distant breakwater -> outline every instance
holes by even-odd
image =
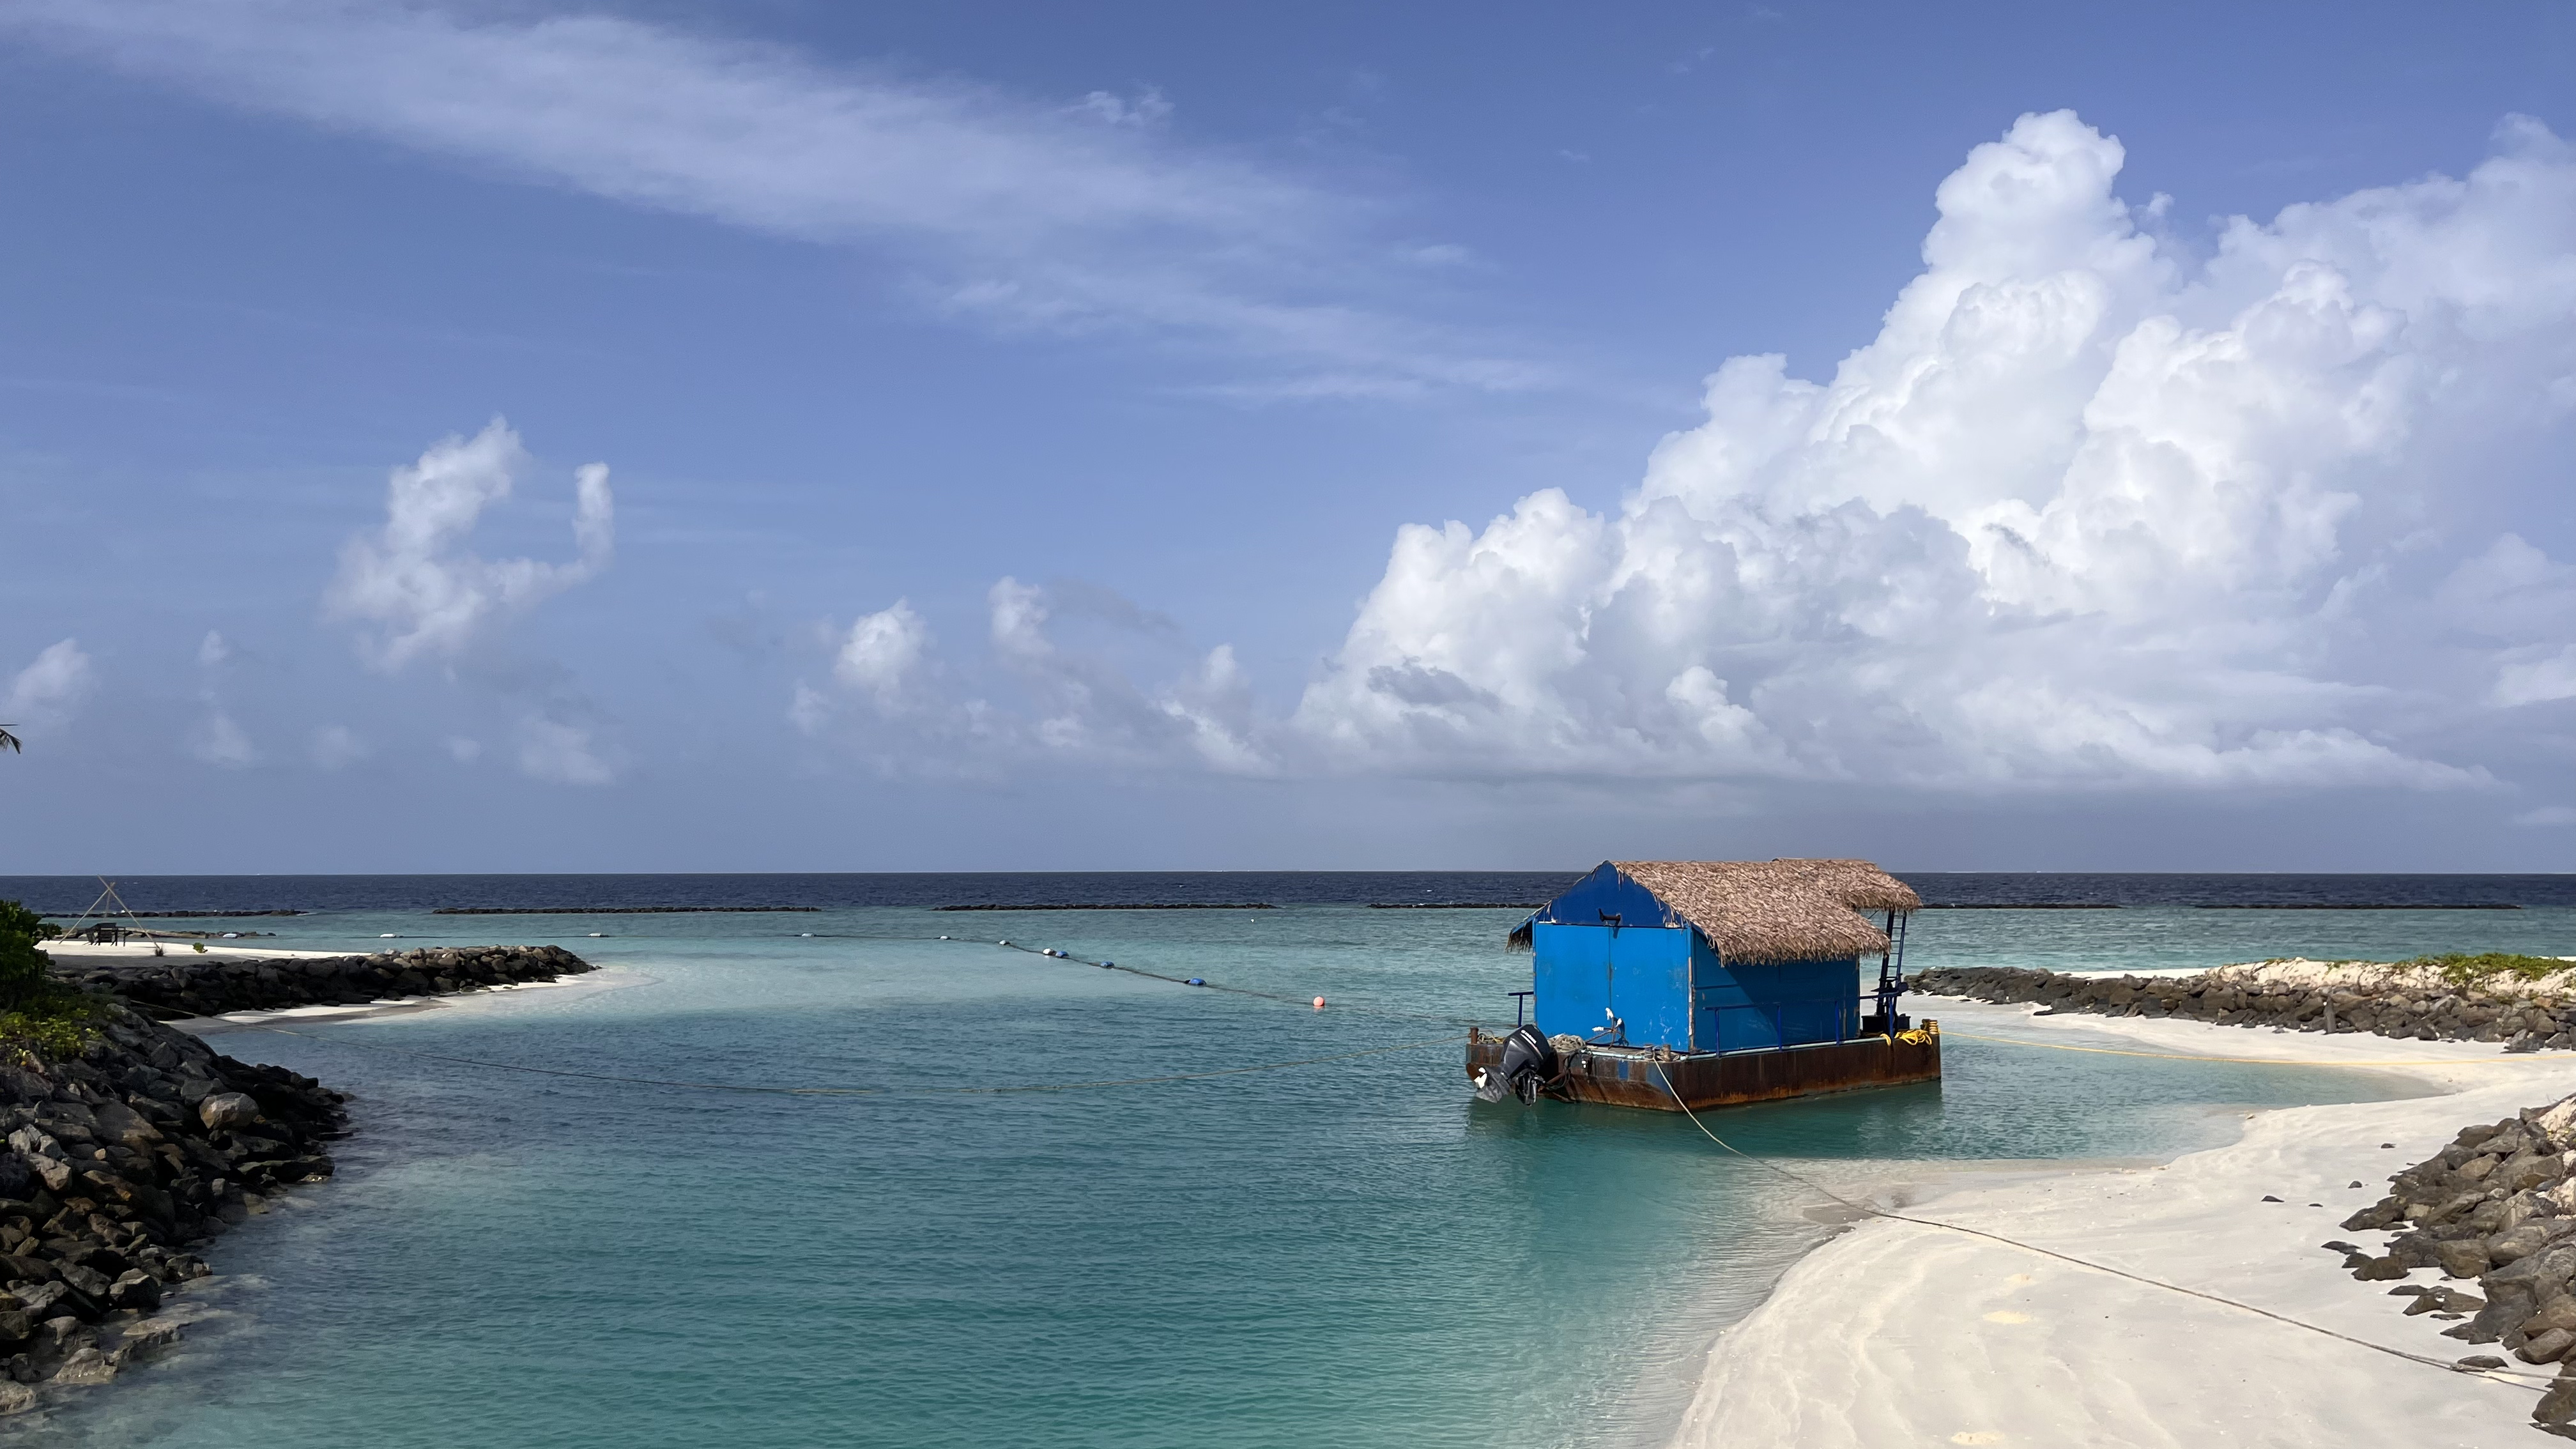
[[[428,949],[364,955],[261,959],[176,954],[141,958],[56,958],[52,974],[68,983],[120,996],[147,1014],[164,1020],[311,1005],[355,1005],[388,998],[444,994],[509,984],[551,980],[596,969],[559,945]]]
[[[1116,911],[1265,910],[1278,909],[1273,904],[1258,902],[1224,903],[1173,902],[1093,902],[1037,904],[998,903],[953,904],[934,906],[932,910],[943,912],[1027,911]]]
[[[431,910],[428,914],[439,916],[485,915],[540,915],[655,914],[722,914],[817,913],[822,907],[806,905],[762,905],[740,906],[690,905],[641,905],[637,906],[537,907],[443,907]]]
[[[176,1341],[187,1315],[162,1313],[163,1290],[210,1272],[194,1249],[265,1205],[263,1195],[330,1176],[334,1166],[322,1144],[343,1131],[345,1098],[294,1072],[221,1056],[196,1038],[121,1004],[103,1006],[87,1043],[74,1056],[21,1047],[0,1071],[0,1124],[8,1133],[0,1162],[0,1415],[25,1411],[39,1403],[38,1383],[74,1388],[108,1382],[133,1358]]]
[[[2040,1004],[2045,1015],[2060,1012],[2142,1017],[2175,1017],[2215,1024],[2326,1032],[2363,1032],[2403,1039],[2506,1042],[2510,1051],[2576,1047],[2576,1005],[2503,986],[2444,985],[2413,978],[2377,983],[2268,979],[2244,967],[2175,977],[2091,976],[2012,968],[1934,968],[1914,977],[1914,988],[1923,993],[2005,1004]]]

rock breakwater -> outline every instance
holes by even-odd
[[[2576,1439],[2576,1310],[2576,1096],[2495,1123],[2470,1125],[2438,1154],[2391,1175],[2392,1192],[2342,1223],[2350,1231],[2396,1231],[2378,1255],[2342,1241],[2323,1245],[2346,1255],[2346,1266],[2363,1281],[2402,1279],[2416,1269],[2436,1268],[2449,1280],[2476,1280],[2475,1294],[2443,1284],[2401,1284],[2390,1292],[2410,1301],[2404,1312],[2455,1321],[2444,1334],[2472,1345],[2494,1344],[2529,1364],[2561,1364],[2559,1374],[2534,1407],[2535,1424],[2553,1434]],[[2460,1362],[2471,1369],[2505,1367],[2501,1358],[2471,1355]]]
[[[165,1288],[208,1273],[195,1248],[262,1207],[264,1193],[330,1176],[334,1166],[323,1145],[345,1127],[344,1097],[286,1069],[239,1062],[127,1005],[104,1004],[78,1054],[55,1058],[33,1049],[14,1049],[0,1072],[0,1285],[0,1414],[22,1411],[38,1402],[37,1384],[88,1385],[106,1382],[132,1357],[177,1339],[181,1320],[159,1314]]]
[[[500,985],[546,980],[593,970],[592,965],[563,947],[548,945],[426,949],[365,955],[264,959],[180,955],[113,959],[57,959],[52,972],[59,979],[95,991],[119,995],[144,1012],[164,1020],[311,1005],[352,1005],[390,998],[452,993]]]
[[[2226,968],[2185,976],[2100,976],[2005,968],[1934,968],[1912,979],[1919,992],[1997,1003],[2036,1003],[2053,1012],[2190,1019],[2216,1024],[2326,1032],[2363,1032],[2396,1038],[2506,1042],[2510,1051],[2576,1047],[2576,1002],[2558,997],[2559,981],[2500,980],[2472,984],[2450,981],[2437,971],[2361,963],[2324,963],[2295,961]]]

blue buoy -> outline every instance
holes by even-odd
[[[1114,967],[1116,963],[1105,960],[1099,963],[1102,968],[1106,969]]]
[[[1193,986],[1203,986],[1207,983],[1201,978],[1189,978],[1185,984]]]

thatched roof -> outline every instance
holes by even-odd
[[[1883,930],[1857,913],[1910,912],[1922,906],[1916,891],[1868,861],[1847,859],[1779,859],[1765,862],[1612,862],[1619,871],[1650,891],[1703,934],[1728,959],[1757,962],[1829,960],[1876,954],[1888,948]]]

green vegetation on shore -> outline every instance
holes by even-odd
[[[2509,975],[2527,982],[2576,968],[2576,963],[2551,957],[2502,952],[2471,953],[2451,953],[2420,957],[2395,964],[2399,966],[2437,970],[2455,987],[2468,987],[2482,984],[2495,977]]]
[[[103,1004],[97,997],[55,980],[49,972],[50,960],[39,944],[61,932],[15,901],[0,901],[0,1054],[19,1060],[32,1053],[57,1060],[78,1055],[95,1037],[94,1025]]]

